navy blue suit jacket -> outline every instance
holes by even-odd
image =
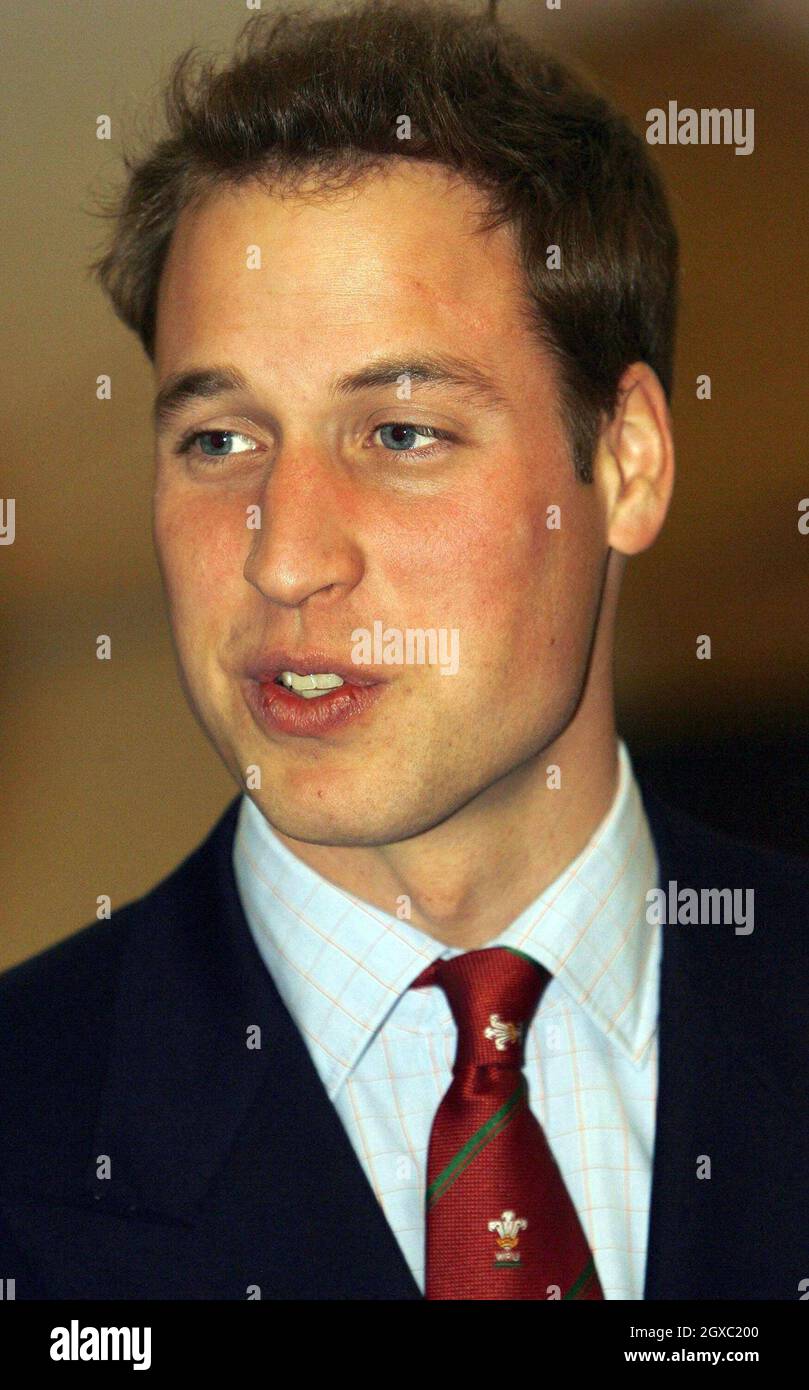
[[[418,1299],[422,1297],[306,1049],[251,938],[230,866],[238,796],[201,846],[151,892],[0,976],[0,1026],[3,1060],[0,1106],[0,1278],[15,1278],[17,1299],[244,1299],[257,1286],[263,1299]],[[640,780],[665,885],[755,889],[755,930],[742,936],[730,925],[666,925],[663,929],[659,1030],[659,1077],[645,1299],[799,1299],[799,1281],[809,1277],[809,1224],[806,1199],[809,873],[808,862],[732,841],[667,806]],[[261,1026],[261,1049],[245,1045],[251,1024]],[[711,1178],[696,1176],[701,1155],[710,1158]]]

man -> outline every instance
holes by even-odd
[[[251,21],[241,50],[221,75],[180,63],[170,91],[168,137],[134,166],[99,274],[118,312],[138,334],[156,372],[154,534],[182,682],[194,712],[241,789],[203,845],[149,894],[5,975],[1,990],[8,1065],[4,1082],[0,1254],[19,1298],[797,1299],[807,1269],[801,1162],[807,1123],[794,1065],[805,1037],[806,866],[717,836],[638,785],[613,715],[612,648],[623,565],[659,535],[674,483],[669,397],[676,297],[676,236],[643,142],[599,98],[494,22],[445,9],[371,3],[334,15]]]

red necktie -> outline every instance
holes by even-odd
[[[426,1211],[426,1299],[525,1299],[600,1300],[604,1297],[586,1237],[542,1129],[529,1107],[527,1081],[523,1072],[525,1036],[551,974],[530,957],[509,947],[496,947],[469,951],[450,959],[438,959],[415,980],[414,989],[436,984],[445,990],[459,1033],[452,1082],[435,1113],[428,1155]]]

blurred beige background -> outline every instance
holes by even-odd
[[[178,685],[150,534],[152,372],[135,339],[119,324],[85,270],[105,231],[89,210],[120,173],[121,136],[151,125],[169,62],[190,42],[224,54],[250,11],[233,0],[33,0],[5,8],[0,22],[4,60],[3,270],[7,281],[2,355],[5,407],[0,496],[16,498],[16,542],[0,549],[0,715],[2,766],[0,969],[92,921],[100,892],[117,906],[148,889],[200,841],[237,789],[195,723]],[[743,158],[726,146],[656,147],[683,243],[683,299],[674,408],[679,472],[673,507],[662,540],[628,569],[618,659],[621,726],[631,748],[674,770],[689,767],[688,747],[719,747],[742,767],[749,748],[761,825],[782,806],[784,827],[795,823],[795,810],[782,799],[781,769],[792,770],[791,796],[807,776],[800,764],[807,714],[807,562],[809,539],[797,532],[798,503],[809,491],[802,404],[806,272],[809,8],[802,0],[563,0],[559,11],[548,11],[543,0],[502,0],[501,15],[586,69],[643,131],[647,109],[676,98],[680,106],[755,108],[755,153]],[[696,401],[695,378],[706,371],[713,380],[713,400]],[[97,402],[94,383],[101,372],[112,375],[112,401]],[[113,119],[113,141],[97,141],[94,121],[103,112]],[[712,635],[713,660],[695,660],[696,635]],[[95,659],[98,633],[112,636],[113,661]],[[699,773],[706,815],[723,800]]]

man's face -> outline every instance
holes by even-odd
[[[396,160],[335,200],[281,199],[253,185],[217,193],[179,219],[161,281],[155,363],[159,388],[181,373],[218,367],[240,372],[248,388],[188,399],[157,433],[154,534],[184,686],[198,718],[230,770],[241,782],[256,764],[262,777],[253,797],[271,824],[293,839],[338,845],[381,845],[419,834],[451,815],[552,743],[571,719],[585,675],[606,557],[604,508],[599,489],[576,481],[557,414],[556,372],[523,320],[516,249],[508,227],[484,236],[477,231],[478,195],[439,167]],[[384,362],[407,363],[453,358],[489,380],[496,402],[455,384],[408,378],[338,390],[336,382]],[[347,675],[341,694],[307,700],[272,683],[278,667]],[[368,631],[370,664],[358,664],[358,628]],[[418,630],[435,633],[433,650],[406,635]],[[177,451],[190,432],[205,432],[188,452]],[[548,528],[549,508],[559,507],[560,526]],[[382,651],[405,660],[386,664]]]

